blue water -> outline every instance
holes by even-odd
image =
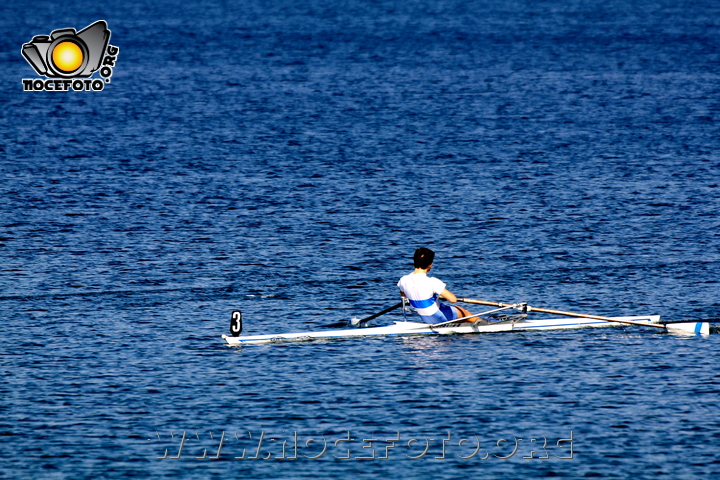
[[[315,330],[379,311],[397,302],[396,280],[411,269],[411,252],[421,244],[437,251],[434,273],[460,296],[606,315],[659,314],[666,320],[715,319],[720,305],[720,74],[720,4],[709,0],[500,1],[127,1],[118,6],[74,0],[26,2],[0,7],[0,101],[0,321],[0,478],[480,478],[507,479],[588,477],[693,479],[720,476],[719,336],[682,336],[635,328],[491,334],[471,336],[352,339],[231,348],[222,344],[233,310],[243,310],[246,334]],[[81,27],[106,19],[120,55],[103,92],[23,92],[21,79],[37,77],[20,53],[22,43],[58,28]],[[380,326],[402,318],[397,311],[372,322]]]

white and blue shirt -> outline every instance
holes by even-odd
[[[403,292],[417,312],[425,320],[430,320],[430,316],[434,320],[427,323],[434,323],[438,321],[437,316],[440,310],[438,298],[439,294],[445,289],[445,283],[434,277],[429,277],[424,273],[412,273],[402,277],[397,284],[401,291]]]

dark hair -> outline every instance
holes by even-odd
[[[415,251],[413,259],[414,259],[414,267],[416,268],[427,269],[433,263],[435,254],[432,250],[424,247],[420,247]]]

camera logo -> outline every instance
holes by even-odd
[[[105,21],[100,20],[78,32],[73,28],[56,29],[49,35],[35,35],[30,42],[23,45],[21,53],[38,74],[44,76],[48,79],[22,79],[24,91],[64,91],[68,90],[89,91],[100,91],[104,89],[104,84],[110,81],[120,48],[109,45],[111,33]],[[103,80],[90,78],[98,69]]]

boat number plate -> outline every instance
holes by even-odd
[[[238,336],[242,331],[242,315],[241,311],[233,311],[231,317],[230,331],[233,336]]]

